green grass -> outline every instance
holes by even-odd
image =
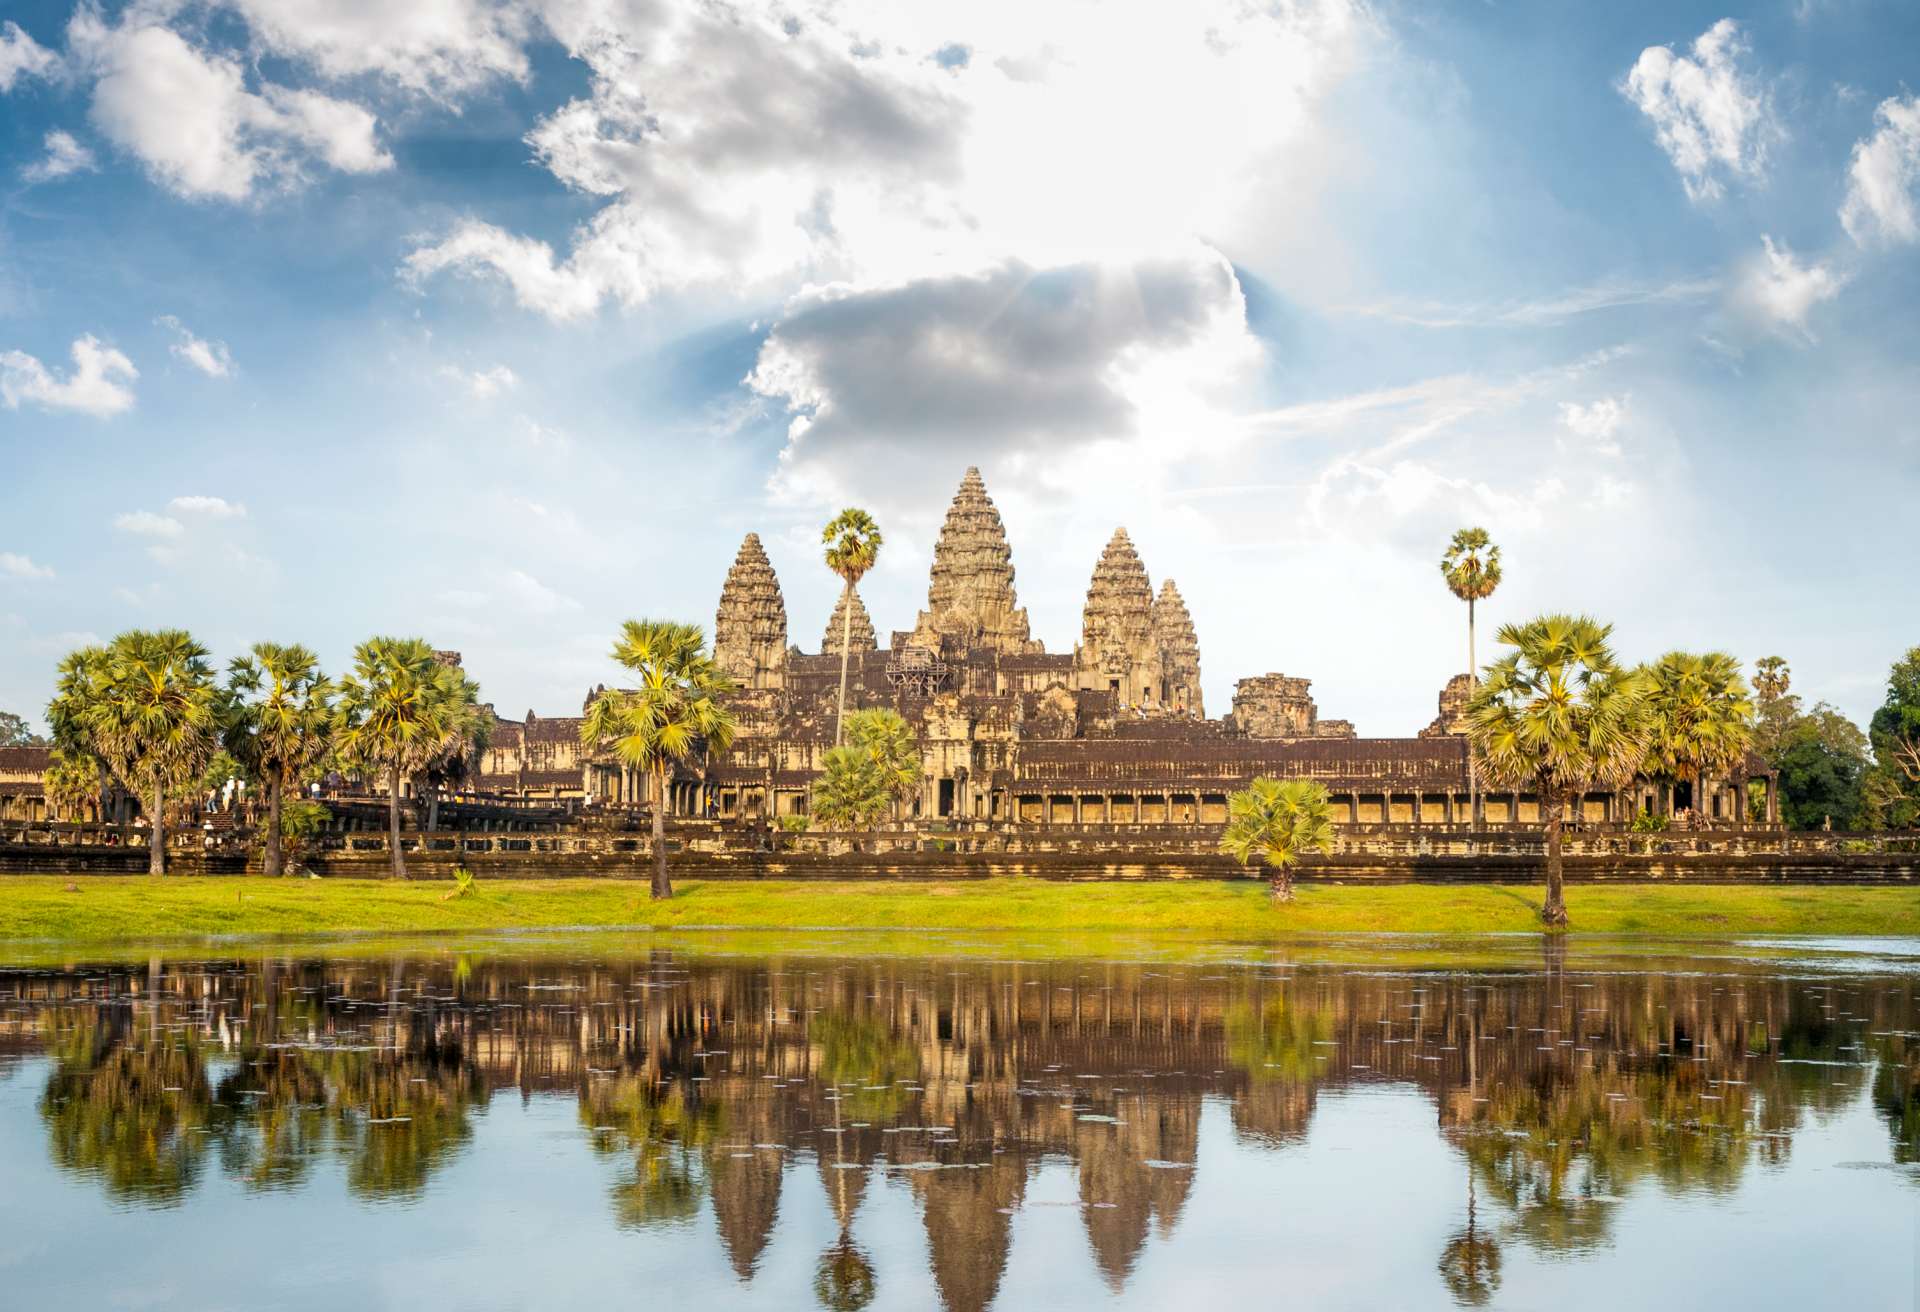
[[[1293,906],[1270,907],[1262,882],[1075,883],[1011,880],[953,882],[729,882],[682,880],[670,902],[652,903],[643,882],[603,879],[483,881],[467,896],[447,898],[453,883],[352,880],[26,876],[0,879],[0,940],[99,944],[178,941],[217,936],[289,936],[358,933],[420,934],[517,928],[1007,930],[1038,936],[1168,932],[1246,942],[1278,941],[1319,935],[1378,932],[1451,936],[1536,931],[1540,889],[1509,886],[1371,886],[1307,884]],[[1724,938],[1730,935],[1892,935],[1920,933],[1920,888],[1665,885],[1573,886],[1568,900],[1575,932],[1674,938]]]

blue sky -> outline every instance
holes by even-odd
[[[1009,526],[1022,600],[1051,650],[1072,647],[1088,575],[1114,526],[1127,526],[1153,578],[1176,577],[1197,621],[1210,709],[1225,710],[1234,679],[1275,670],[1313,678],[1321,710],[1373,734],[1412,733],[1465,657],[1463,619],[1434,566],[1453,528],[1480,522],[1504,545],[1508,582],[1482,612],[1489,625],[1555,607],[1608,618],[1631,658],[1682,645],[1788,657],[1799,689],[1864,718],[1916,631],[1912,512],[1920,486],[1920,100],[1920,10],[1892,0],[1786,0],[1756,5],[1279,3],[1120,7],[1088,3],[931,5],[429,0],[406,8],[299,0],[12,3],[0,28],[0,707],[37,713],[66,648],[131,626],[186,625],[226,657],[258,638],[307,641],[335,668],[372,632],[418,633],[457,649],[503,714],[573,712],[625,616],[710,618],[723,574],[746,530],[768,541],[800,646],[817,649],[835,585],[816,558],[817,525],[848,501],[873,508],[889,542],[864,593],[881,630],[912,627],[940,517],[967,464],[979,464]]]

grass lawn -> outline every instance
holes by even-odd
[[[1170,931],[1243,941],[1277,941],[1300,936],[1368,932],[1462,935],[1537,931],[1538,887],[1303,884],[1292,906],[1271,907],[1263,882],[1061,883],[1032,880],[887,883],[679,881],[672,901],[652,903],[645,882],[607,879],[487,880],[468,896],[449,898],[451,883],[205,877],[0,877],[0,942],[124,943],[190,940],[213,935],[290,936],[341,933],[418,933],[512,928],[1001,930],[1063,935]],[[1575,933],[1721,938],[1731,935],[1899,935],[1920,933],[1920,888],[1640,885],[1570,886],[1568,898]]]

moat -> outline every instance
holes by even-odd
[[[1493,938],[1465,948],[1374,938],[1277,949],[1139,941],[1100,959],[1047,960],[1032,941],[949,935],[920,956],[876,956],[857,934],[765,943],[591,935],[478,938],[407,947],[237,948],[228,956],[0,967],[0,1286],[18,1307],[562,1307],[624,1294],[649,1306],[1005,1309],[1269,1304],[1367,1308],[1703,1306],[1896,1308],[1914,1305],[1920,1175],[1920,939],[1661,947]]]

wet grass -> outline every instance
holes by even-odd
[[[672,901],[653,903],[643,882],[611,879],[489,880],[454,898],[450,882],[359,880],[23,876],[0,879],[0,940],[95,944],[201,940],[213,936],[279,937],[357,933],[420,934],[542,928],[961,931],[1011,931],[1036,938],[1167,932],[1241,942],[1280,942],[1323,935],[1385,933],[1456,936],[1537,931],[1541,889],[1534,887],[1304,884],[1294,904],[1272,907],[1261,882],[1063,883],[1029,880],[942,882],[757,882],[681,880]],[[1732,935],[1900,935],[1920,933],[1920,888],[1640,885],[1572,886],[1568,899],[1575,933],[1723,940]]]

